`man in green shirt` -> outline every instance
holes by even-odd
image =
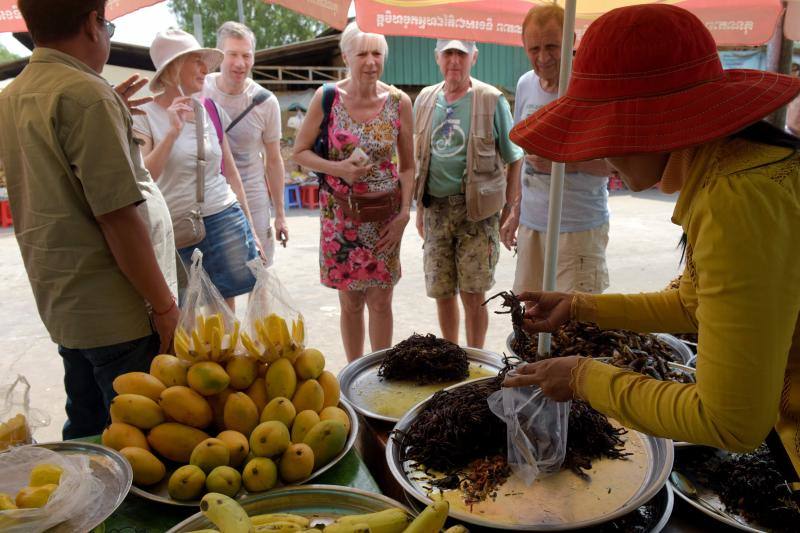
[[[457,299],[459,295],[464,308],[467,345],[482,348],[488,324],[488,311],[482,306],[486,292],[494,285],[494,271],[499,255],[499,226],[509,214],[519,195],[518,177],[524,153],[508,139],[513,122],[508,103],[498,89],[469,76],[478,54],[475,42],[439,39],[436,49],[436,61],[444,79],[441,83],[423,89],[415,102],[415,132],[417,228],[424,240],[424,266],[427,295],[436,299],[438,316],[443,337],[457,344],[460,318]]]
[[[62,357],[65,370],[67,422],[62,433],[65,439],[100,433],[108,419],[108,406],[114,394],[111,384],[117,375],[131,371],[147,371],[154,355],[169,348],[178,315],[172,291],[161,270],[169,271],[169,259],[174,260],[174,243],[167,211],[143,164],[132,134],[132,122],[126,103],[100,75],[108,58],[114,25],[104,18],[106,0],[20,0],[19,7],[36,46],[27,67],[0,95],[0,157],[5,167],[10,204],[15,223],[15,232],[40,315]],[[154,240],[159,247],[159,257],[154,253]]]

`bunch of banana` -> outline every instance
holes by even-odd
[[[233,499],[223,494],[211,492],[205,495],[202,499],[200,504],[200,508],[203,514],[219,529],[220,533],[251,533],[252,529],[252,522],[244,509]]]
[[[324,528],[324,533],[403,533],[409,524],[409,516],[403,509],[395,508],[390,508],[383,511],[367,514],[343,516]]]
[[[238,341],[240,325],[239,321],[235,321],[232,333],[226,333],[224,321],[221,312],[208,316],[200,314],[196,315],[195,326],[190,335],[181,325],[176,329],[174,342],[176,354],[179,358],[193,363],[203,361],[224,362],[233,354]]]
[[[292,321],[291,336],[286,319],[273,313],[264,318],[254,318],[252,323],[256,338],[252,338],[248,333],[242,332],[242,344],[250,355],[266,363],[271,363],[282,357],[288,358],[293,361],[302,350],[304,345],[304,323],[302,315]]]

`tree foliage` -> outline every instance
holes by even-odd
[[[281,6],[268,4],[261,0],[243,0],[244,16],[244,23],[253,30],[256,37],[256,49],[286,44],[310,39],[326,28],[325,24],[314,19],[300,15]],[[220,25],[229,20],[238,21],[237,0],[170,0],[169,6],[184,31],[194,33],[194,13],[201,13],[204,42],[204,46],[216,46],[216,32]]]
[[[0,44],[0,63],[6,63],[14,60],[19,59],[19,56],[9,51],[4,45]]]

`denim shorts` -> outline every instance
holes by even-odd
[[[206,230],[206,237],[196,245],[178,249],[179,254],[187,270],[191,264],[191,256],[194,249],[199,248],[203,254],[202,264],[214,284],[224,298],[230,298],[251,292],[255,283],[255,278],[245,263],[258,255],[250,225],[237,201],[230,207],[217,214],[203,217]]]

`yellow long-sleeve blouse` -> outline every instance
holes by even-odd
[[[685,272],[678,290],[632,295],[579,295],[573,306],[574,319],[594,321],[604,328],[625,328],[639,331],[698,332],[697,384],[683,384],[659,381],[586,358],[573,372],[573,390],[594,407],[627,426],[650,434],[737,451],[749,451],[759,446],[774,426],[799,476],[800,466],[800,155],[793,150],[729,138],[695,149],[671,220],[682,227],[688,238]]]

